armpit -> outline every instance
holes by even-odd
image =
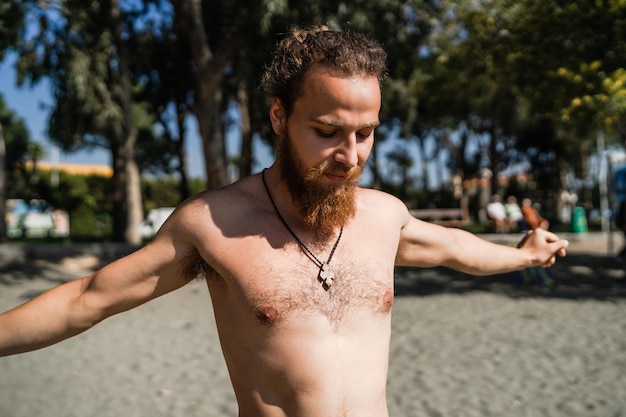
[[[200,280],[203,279],[215,279],[219,277],[219,275],[201,256],[198,251],[195,249],[184,255],[180,263],[180,275],[189,281],[196,279]]]

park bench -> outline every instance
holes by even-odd
[[[460,208],[429,208],[427,209],[414,209],[410,210],[411,214],[418,219],[446,226],[461,227],[470,224],[470,220],[467,211]]]

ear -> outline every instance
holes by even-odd
[[[270,118],[273,130],[279,136],[283,136],[286,129],[286,125],[287,119],[283,104],[278,98],[273,98],[270,108]]]

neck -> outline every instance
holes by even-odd
[[[308,228],[304,219],[303,211],[294,196],[290,191],[286,183],[282,178],[280,172],[273,165],[272,167],[264,169],[262,173],[264,183],[269,190],[271,196],[280,212],[290,223],[295,225],[299,229],[306,229]]]
[[[343,227],[343,224],[334,223],[331,225],[326,224],[318,225],[307,221],[307,211],[312,208],[303,207],[294,195],[290,191],[286,183],[282,178],[278,170],[272,167],[263,171],[262,178],[275,209],[283,219],[282,220],[301,232],[313,235],[315,243],[311,244],[324,244],[337,235]],[[324,209],[320,207],[319,210]]]

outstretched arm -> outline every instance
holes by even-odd
[[[400,242],[396,260],[396,265],[425,267],[444,266],[475,275],[487,275],[507,272],[540,265],[551,266],[555,261],[557,255],[564,256],[569,242],[560,239],[553,233],[543,230],[532,231],[525,237],[517,248],[490,242],[461,229],[447,228],[418,220],[407,214],[407,219],[401,233]]]
[[[152,242],[136,252],[114,262],[95,273],[59,286],[37,297],[26,303],[0,315],[0,356],[14,354],[42,348],[83,332],[109,316],[128,310],[182,286],[190,280],[180,275],[180,255],[193,248],[172,234],[173,227],[168,227]]]

